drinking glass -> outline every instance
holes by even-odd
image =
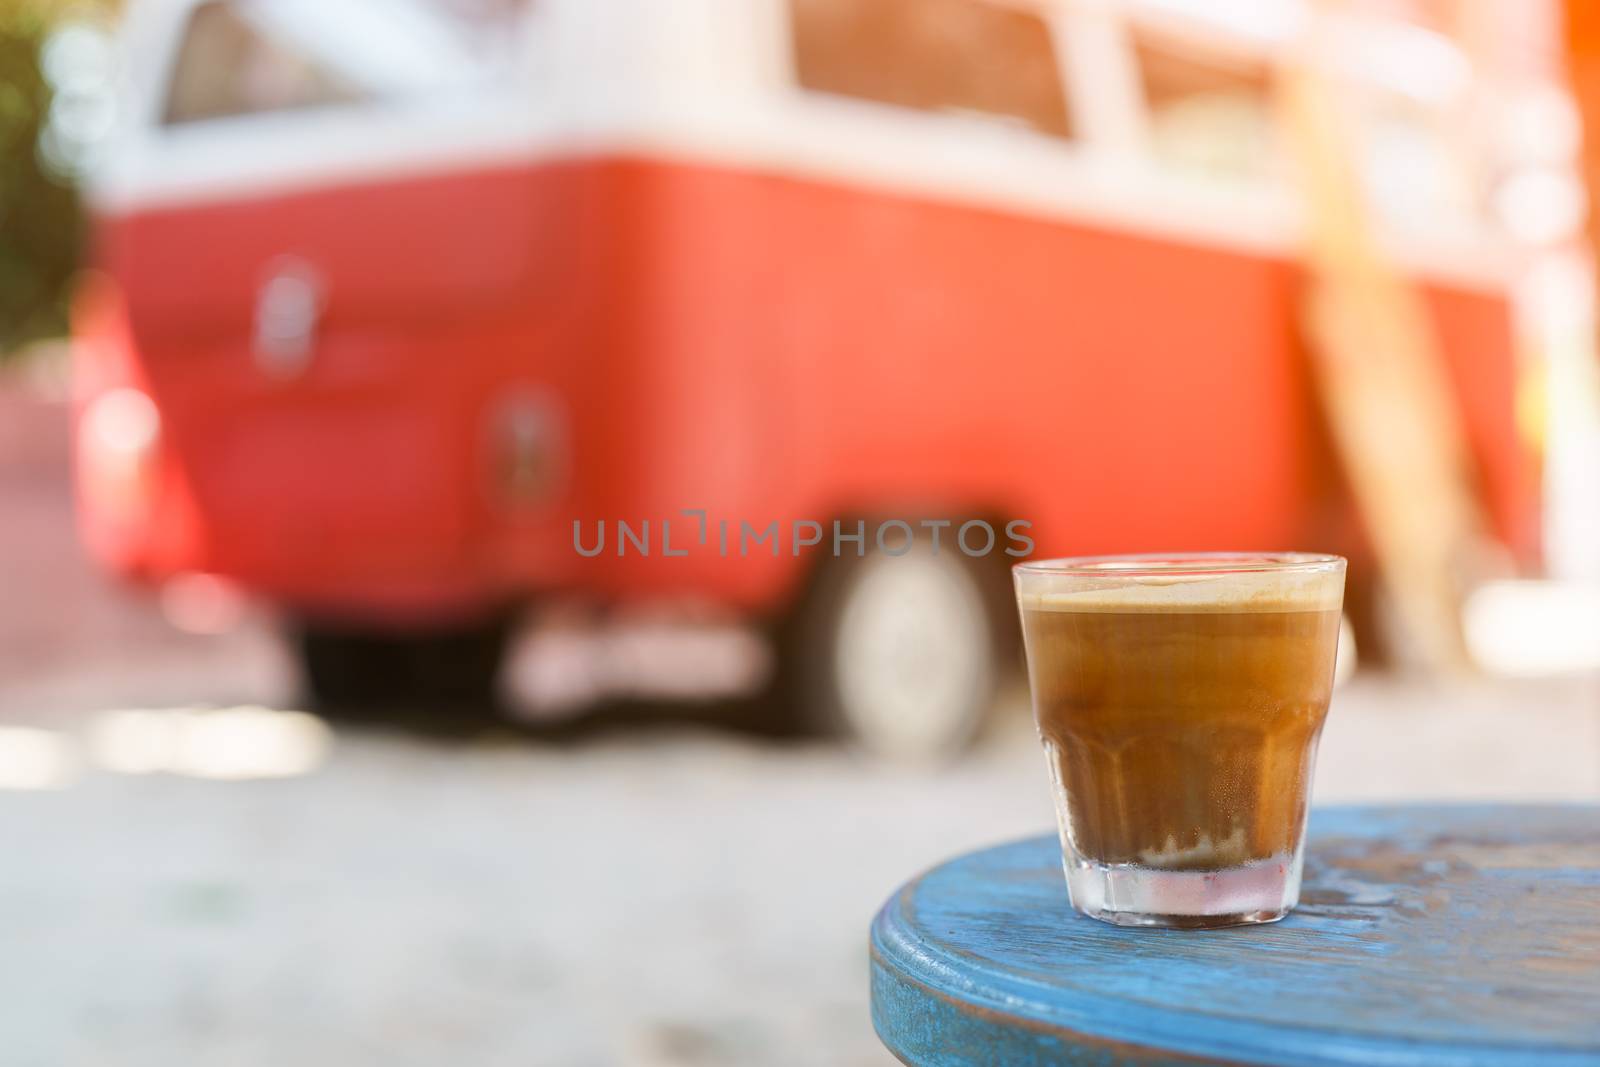
[[[1121,925],[1207,927],[1275,921],[1298,903],[1306,819],[1315,751],[1329,705],[1340,626],[1345,560],[1328,554],[1223,554],[1093,557],[1026,562],[1014,568],[1034,709],[1051,776],[1069,894],[1074,907],[1088,916]]]

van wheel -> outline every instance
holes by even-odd
[[[1014,645],[1016,625],[1004,568],[987,559],[973,559],[943,545],[937,553],[922,544],[901,557],[873,551],[864,557],[827,558],[785,636],[780,684],[799,722],[847,739],[871,755],[900,762],[927,763],[951,759],[969,747],[992,708],[1009,661],[1006,650]]]
[[[294,634],[307,693],[319,709],[331,711],[362,711],[484,709],[493,706],[497,680],[510,630],[505,620],[498,619],[449,629],[416,633],[400,633],[303,621]]]

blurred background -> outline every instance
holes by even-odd
[[[1050,806],[1021,678],[1006,555],[1303,548],[1351,558],[1340,680],[1318,767],[1317,800],[1600,799],[1600,395],[1590,203],[1600,175],[1600,10],[1579,2],[1467,0],[361,0],[6,0],[0,18],[0,964],[6,1063],[885,1064],[866,1012],[866,923],[894,885],[954,851],[1049,829]]]

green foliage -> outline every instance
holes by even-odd
[[[59,10],[58,5],[0,0],[0,360],[28,342],[64,332],[70,288],[84,242],[85,226],[79,197],[68,179],[49,173],[38,152],[39,136],[49,112],[51,92],[40,68],[40,49]]]

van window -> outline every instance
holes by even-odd
[[[1451,138],[1447,116],[1415,102],[1374,92],[1358,106],[1361,121],[1363,173],[1370,202],[1382,218],[1396,226],[1443,222],[1458,223],[1472,220],[1480,213],[1466,159]]]
[[[1136,40],[1136,54],[1147,112],[1152,150],[1158,164],[1200,176],[1230,180],[1263,178],[1273,170],[1279,151],[1276,139],[1270,70],[1263,64],[1226,56],[1210,56],[1151,38]]]
[[[243,115],[437,95],[481,85],[504,75],[514,58],[514,31],[527,0],[210,0],[197,6],[189,17],[169,86],[163,120],[169,126]]]
[[[1049,26],[1037,14],[980,0],[790,0],[793,55],[798,82],[805,89],[925,111],[960,112],[1001,120],[1066,139],[1072,134],[1063,82]]]

